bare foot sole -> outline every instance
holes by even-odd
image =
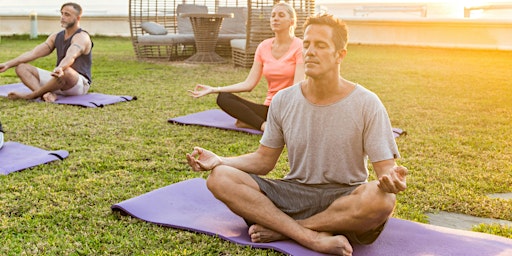
[[[49,92],[45,93],[42,97],[42,99],[46,102],[55,102],[57,99],[57,95],[51,92]]]
[[[350,243],[346,237],[342,235],[333,235],[329,233],[319,232],[317,237],[316,242],[312,244],[310,248],[316,251],[324,253],[332,254],[336,255],[351,256],[353,252],[353,249]]]
[[[16,92],[9,92],[7,98],[12,100],[23,99],[23,95],[20,94]]]
[[[255,224],[250,227],[248,232],[251,238],[251,241],[257,243],[266,243],[270,242],[283,240],[288,239],[286,236],[257,224]]]

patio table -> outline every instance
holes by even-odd
[[[222,14],[200,13],[182,13],[181,17],[189,17],[191,22],[194,34],[196,47],[196,53],[185,60],[185,62],[192,63],[223,63],[227,61],[217,54],[215,50],[221,25],[224,18],[232,18],[234,14]]]

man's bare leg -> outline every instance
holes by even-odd
[[[387,193],[381,190],[377,185],[378,181],[372,181],[360,186],[349,195],[336,200],[325,210],[304,220],[299,220],[299,223],[305,227],[316,230],[335,233],[339,233],[345,231],[350,231],[362,234],[368,231],[376,229],[386,221],[392,213],[394,209],[396,200],[396,195],[392,193]]]
[[[37,90],[40,86],[39,79],[39,75],[36,67],[33,66],[29,64],[23,63],[16,66],[15,71],[17,75],[26,86],[33,91]]]
[[[58,79],[52,79],[51,81],[44,85],[44,86],[37,89],[28,94],[16,92],[11,92],[8,94],[8,98],[11,99],[27,99],[27,100],[41,97],[44,101],[48,102],[52,102],[56,100],[58,98],[57,97],[52,91],[60,90],[58,89],[62,87],[60,85],[59,87]]]
[[[326,232],[339,233],[348,231],[352,232],[361,233],[377,228],[384,223],[391,214],[394,207],[394,202],[395,198],[394,194],[384,193],[377,187],[375,181],[361,186],[350,195],[337,200],[326,210],[309,218],[302,220],[298,220],[298,223],[309,229]],[[253,242],[269,242],[287,239],[287,237],[273,230],[258,224],[250,226],[249,233]],[[366,200],[371,200],[371,204],[365,203]],[[384,197],[379,200],[379,196]]]
[[[29,64],[21,64],[17,66],[15,71],[22,81],[28,88],[32,90],[32,93],[26,94],[13,93],[9,93],[8,97],[12,99],[33,99],[41,97],[44,101],[49,102],[54,102],[57,98],[56,94],[52,92],[59,90],[66,90],[71,88],[77,83],[78,79],[78,73],[71,68],[66,69],[66,71],[62,77],[53,78],[43,86],[40,86],[40,81],[39,74],[36,67]]]
[[[276,207],[265,195],[261,193],[257,184],[248,174],[234,168],[227,166],[217,166],[211,173],[207,181],[207,186],[214,196],[225,203],[233,212],[249,220],[259,223],[260,226],[266,227],[311,249],[320,252],[338,255],[352,255],[352,248],[349,242],[344,236],[338,235],[334,236],[327,232],[318,232],[304,227]],[[236,190],[236,194],[231,192]]]

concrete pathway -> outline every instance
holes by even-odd
[[[442,211],[438,213],[430,213],[426,214],[429,219],[429,223],[433,225],[441,226],[458,229],[467,230],[471,230],[473,226],[478,225],[483,223],[488,224],[494,224],[507,225],[512,227],[512,221],[496,219],[476,217],[468,215],[462,214],[452,213]],[[500,194],[493,194],[488,197],[495,198],[501,198],[507,200],[512,200],[512,193],[504,193]]]

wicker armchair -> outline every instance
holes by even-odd
[[[129,0],[129,19],[132,43],[136,55],[139,60],[181,60],[195,53],[195,42],[189,19],[180,17],[179,13],[192,12],[208,13],[226,12],[228,11],[234,13],[235,19],[231,21],[230,19],[225,19],[224,22],[229,27],[235,24],[243,27],[243,29],[221,30],[217,47],[218,53],[225,56],[231,54],[230,40],[238,38],[245,38],[245,15],[238,17],[240,10],[228,8],[241,8],[241,14],[246,13],[247,7],[247,1],[243,0]]]
[[[273,37],[274,35],[270,28],[270,16],[272,8],[275,3],[280,2],[279,0],[248,0],[248,9],[246,29],[246,39],[233,39],[230,43],[232,54],[233,65],[246,68],[250,68],[253,64],[255,51],[258,45],[265,39]],[[294,34],[298,37],[303,37],[303,30],[302,25],[308,16],[314,14],[315,10],[315,0],[284,0],[295,8],[297,15],[297,26]]]

